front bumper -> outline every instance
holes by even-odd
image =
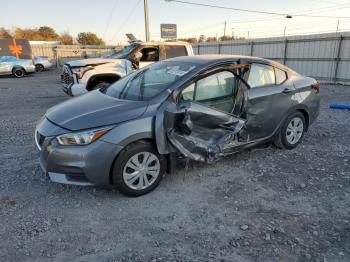
[[[40,150],[40,163],[42,170],[50,177],[51,181],[60,183],[83,186],[92,185],[106,185],[110,184],[110,173],[114,160],[123,148],[124,147],[100,140],[97,140],[88,145],[80,146],[60,146],[55,138],[63,130],[58,130],[59,128],[45,119],[41,122],[44,124],[39,124],[36,131],[36,141],[37,145]],[[56,135],[51,136],[44,136],[51,132],[50,131]]]
[[[48,141],[46,146],[42,147],[40,158],[40,164],[42,169],[50,178],[54,182],[76,185],[106,185],[110,184],[109,176],[112,165],[115,158],[122,149],[121,146],[98,140],[89,145],[81,146],[62,146],[58,144],[54,138],[46,138]]]
[[[76,96],[81,95],[85,93],[87,93],[86,86],[84,83],[79,83],[78,79],[76,74],[73,73],[69,67],[70,66],[65,65],[63,69],[63,71],[61,75],[61,82],[63,83],[63,87],[62,88],[65,93],[71,96]]]
[[[86,86],[84,84],[74,83],[73,84],[67,85],[63,85],[62,90],[67,94],[71,96],[76,96],[84,94],[88,92],[86,89]]]

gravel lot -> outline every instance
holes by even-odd
[[[57,71],[51,71],[32,75],[22,79],[0,77],[0,222],[0,261],[225,261],[350,261],[350,111],[332,110],[327,107],[332,102],[350,103],[350,87],[336,86],[321,86],[322,100],[321,113],[318,119],[310,129],[301,145],[296,150],[284,151],[271,147],[243,152],[226,158],[212,165],[190,162],[188,173],[181,165],[175,174],[167,175],[155,191],[139,198],[126,198],[113,188],[76,187],[52,183],[44,175],[39,166],[38,153],[33,136],[35,124],[48,108],[68,98],[61,90]]]

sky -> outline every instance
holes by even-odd
[[[44,26],[51,26],[58,32],[69,31],[74,37],[80,32],[92,31],[104,39],[107,44],[126,44],[125,33],[133,33],[140,41],[145,39],[143,0],[102,0],[98,1],[86,0],[58,0],[54,1],[30,0],[18,0],[16,1],[2,1],[0,7],[0,27],[11,29],[16,27],[29,28]],[[286,35],[291,35],[335,31],[339,20],[338,31],[350,31],[350,19],[293,17],[291,20],[281,16],[251,13],[189,5],[161,0],[149,0],[149,19],[151,40],[160,40],[160,23],[172,23],[177,24],[178,32],[178,38],[197,37],[202,34],[208,36],[220,36],[224,34],[224,25],[226,20],[226,34],[250,38],[255,38]],[[330,16],[343,16],[350,17],[350,0],[245,0],[183,0],[193,2],[237,8],[258,10],[262,11],[293,14],[323,15]]]

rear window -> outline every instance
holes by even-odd
[[[282,84],[287,78],[286,72],[277,68],[275,68],[276,84]]]
[[[185,46],[177,45],[172,46],[170,45],[165,45],[164,48],[165,53],[165,57],[166,59],[176,57],[183,56],[187,56],[187,51]]]

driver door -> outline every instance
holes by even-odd
[[[235,95],[239,84],[238,77],[229,71],[224,70],[206,76],[194,82],[183,89],[177,98],[177,103],[170,103],[164,111],[164,131],[168,140],[173,147],[187,157],[199,161],[210,162],[224,155],[235,151],[239,143],[239,135],[245,124],[245,120],[233,115],[236,99]]]

